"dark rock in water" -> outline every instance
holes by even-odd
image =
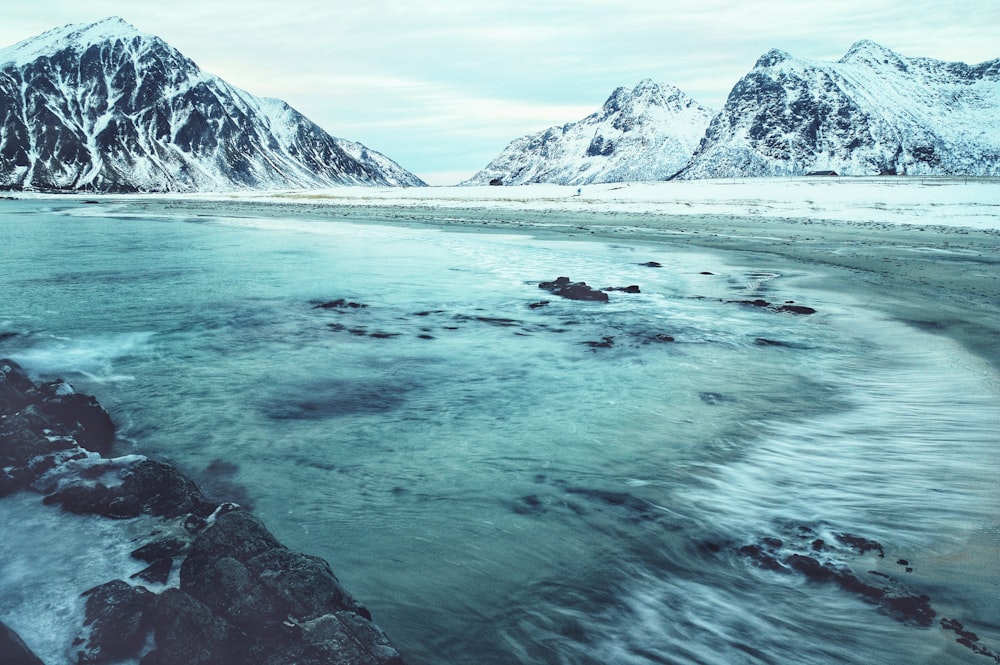
[[[1000,663],[1000,653],[994,651],[981,644],[979,636],[975,633],[966,629],[964,625],[958,620],[946,618],[942,618],[940,624],[943,629],[953,631],[957,636],[956,642],[968,648],[975,653],[993,659],[995,662]]]
[[[850,534],[845,533],[841,533],[836,535],[837,540],[842,543],[857,550],[861,554],[869,552],[878,552],[880,558],[884,558],[885,554],[883,546],[876,541]]]
[[[925,595],[912,595],[899,585],[896,579],[875,571],[868,573],[879,579],[878,585],[866,582],[855,574],[844,564],[838,564],[830,560],[823,562],[818,557],[822,551],[823,558],[837,554],[831,543],[816,539],[804,539],[800,544],[786,544],[776,538],[765,538],[757,543],[740,547],[738,551],[764,569],[786,573],[796,572],[813,582],[835,584],[842,589],[884,609],[897,620],[922,626],[929,626],[936,614],[930,603],[930,598]],[[860,537],[847,534],[837,534],[837,541],[862,554],[875,551],[884,556],[880,543]],[[802,551],[785,553],[796,547]],[[808,535],[812,530],[806,530],[803,535]]]
[[[760,346],[787,347],[791,346],[788,343],[776,340],[772,340],[767,338],[761,338],[759,337],[754,339],[754,344]]]
[[[100,663],[136,656],[144,644],[151,621],[150,611],[155,600],[155,595],[143,587],[134,587],[121,580],[114,580],[87,591],[83,594],[87,599],[85,610],[85,628],[79,641],[85,645],[78,652],[78,665]]]
[[[302,629],[301,647],[297,650],[286,649],[268,659],[268,665],[328,665],[332,663],[376,663],[380,665],[404,665],[403,659],[381,631],[361,616],[348,612],[336,612],[296,625]]]
[[[803,315],[808,315],[816,313],[815,309],[810,307],[791,304],[787,304],[774,308],[776,312],[782,312]]]
[[[816,310],[810,307],[788,303],[776,306],[764,299],[758,298],[751,300],[743,300],[727,301],[727,302],[760,308],[767,308],[774,312],[789,313],[801,315],[815,314]]]
[[[151,627],[157,647],[142,659],[143,665],[197,665],[290,664],[397,665],[403,661],[382,631],[371,622],[370,613],[345,591],[324,560],[291,551],[278,542],[254,516],[234,504],[217,505],[207,500],[195,483],[171,466],[139,456],[109,459],[102,456],[115,437],[110,419],[93,397],[78,395],[62,381],[36,386],[15,363],[0,360],[0,494],[27,488],[46,494],[45,504],[61,504],[66,511],[121,519],[147,514],[173,521],[172,534],[133,550],[133,556],[151,565],[131,577],[157,583],[168,582],[176,559],[184,557],[180,565],[180,589],[169,589],[159,596],[119,579],[87,591],[86,622],[77,642],[79,663],[96,664],[138,657]],[[33,665],[39,663],[13,633],[0,624],[0,664]],[[223,460],[212,464],[216,475],[231,476],[237,467]],[[97,450],[84,450],[81,439]]]
[[[655,334],[648,338],[648,341],[653,342],[670,343],[676,341],[674,337],[668,334]]]
[[[752,300],[748,300],[730,301],[736,304],[740,304],[750,306],[761,308],[766,308],[771,306],[771,303],[769,301],[762,299],[756,299]]]
[[[69,385],[63,382],[56,382],[45,387],[48,394],[40,404],[40,408],[45,414],[61,423],[83,448],[105,455],[110,453],[115,437],[115,427],[109,415],[92,396],[75,393]]]
[[[558,296],[572,300],[603,302],[607,302],[609,298],[605,292],[592,288],[584,282],[571,282],[568,277],[560,277],[550,282],[540,282],[539,288],[550,292]]]
[[[159,560],[153,563],[141,571],[130,576],[130,579],[139,579],[154,584],[166,584],[168,581],[173,568],[173,559],[168,557]]]
[[[220,516],[197,538],[181,569],[181,590],[198,601],[226,624],[235,627],[246,637],[242,647],[246,653],[254,654],[254,662],[294,663],[279,654],[298,653],[305,659],[297,662],[323,662],[311,650],[319,648],[342,659],[327,662],[362,663],[402,663],[399,655],[382,632],[370,622],[370,615],[341,585],[324,560],[288,550],[275,539],[259,520],[244,510],[236,510]],[[342,631],[325,630],[309,633],[311,624],[327,616],[334,616]]]
[[[621,292],[633,294],[637,294],[641,293],[639,285],[630,285],[623,287],[607,287],[601,290],[608,292]]]
[[[141,665],[239,665],[244,663],[245,649],[239,632],[198,600],[178,589],[167,589],[158,597],[153,618],[154,636],[156,649],[141,660]]]
[[[348,301],[342,298],[315,305],[313,309],[358,309],[367,308],[368,305],[356,302]]]
[[[4,665],[44,665],[42,661],[30,650],[17,633],[16,633],[0,620],[0,662]]]
[[[95,467],[117,476],[120,482],[110,487],[100,482],[88,482],[84,480],[70,481],[63,488],[44,498],[47,504],[59,503],[66,511],[81,514],[97,514],[114,518],[126,518],[146,514],[169,518],[177,517],[191,513],[208,516],[216,507],[206,500],[193,482],[170,465],[143,458],[136,460],[124,458],[128,461],[109,460]]]
[[[529,309],[537,309],[549,305],[550,301],[545,300],[529,304]]]
[[[18,364],[10,360],[0,360],[0,414],[4,415],[15,412],[27,404],[29,400],[27,396],[34,388],[34,384]]]
[[[637,264],[645,267],[656,268],[662,268],[663,266],[659,262],[653,261],[648,261],[648,262]]]
[[[614,344],[614,336],[604,336],[601,341],[587,341],[582,343],[588,346],[593,349],[604,348],[611,348]]]

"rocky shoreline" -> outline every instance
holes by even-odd
[[[115,424],[94,397],[77,393],[66,381],[35,382],[13,361],[0,359],[0,498],[19,491],[39,492],[45,504],[58,505],[66,512],[123,520],[146,516],[160,521],[154,536],[132,552],[132,557],[149,565],[138,573],[86,589],[66,589],[66,594],[86,597],[85,618],[68,657],[80,664],[99,664],[131,659],[144,665],[314,664],[367,665],[401,665],[404,661],[387,636],[371,620],[371,614],[342,587],[325,560],[290,550],[279,542],[253,514],[236,504],[209,500],[193,482],[172,466],[137,455],[111,457],[115,440]],[[0,661],[8,665],[36,665],[42,662],[19,636],[0,618]]]

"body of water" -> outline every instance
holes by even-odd
[[[641,245],[353,223],[347,218],[248,217],[160,202],[54,200],[0,201],[0,357],[12,357],[40,377],[61,377],[99,398],[120,426],[119,454],[141,453],[176,464],[218,497],[248,503],[285,545],[324,557],[413,665],[729,663],[989,663],[939,620],[959,620],[985,650],[1000,651],[1000,388],[989,367],[946,338],[893,319],[823,284],[846,276],[747,254],[681,251],[666,245]],[[761,565],[749,545],[781,559],[797,554],[883,585],[893,594],[926,595],[937,616],[925,626],[841,586]],[[14,575],[0,590],[0,616],[29,642],[36,615]],[[564,300],[537,287],[562,274],[599,288],[638,285],[640,293],[613,291],[607,303]],[[25,499],[0,500],[7,548],[26,554],[54,545],[35,528],[10,539]],[[784,304],[809,306],[815,314],[776,311]],[[880,543],[882,551],[857,546],[858,538]],[[85,536],[74,528],[64,545]]]

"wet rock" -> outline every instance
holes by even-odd
[[[142,457],[130,457],[103,461],[89,466],[101,470],[104,482],[91,482],[86,477],[63,481],[61,489],[45,497],[45,504],[60,504],[66,511],[79,514],[96,514],[118,519],[133,517],[143,514],[172,518],[188,514],[209,515],[216,506],[207,501],[194,483],[172,466]]]
[[[218,517],[195,541],[181,568],[181,590],[200,603],[222,621],[247,636],[241,647],[254,662],[281,663],[341,662],[360,665],[402,662],[382,631],[370,623],[371,616],[341,585],[325,560],[292,551],[280,544],[254,515],[242,510],[235,510]],[[309,638],[309,623],[331,615],[344,630],[332,632],[321,640]]]
[[[599,341],[587,341],[582,343],[587,346],[593,349],[604,348],[611,348],[614,344],[614,336],[605,336]]]
[[[322,616],[302,624],[303,641],[312,653],[301,659],[291,660],[271,659],[269,665],[326,665],[332,663],[369,663],[373,665],[404,665],[404,661],[384,633],[371,623],[356,614],[348,612],[339,612]]]
[[[114,580],[84,592],[86,600],[84,631],[78,641],[84,647],[77,652],[79,665],[108,662],[137,655],[145,642],[147,633],[151,625],[151,610],[156,596],[143,587],[134,587],[121,580]]]
[[[168,581],[173,568],[173,560],[170,558],[165,558],[155,562],[141,571],[130,576],[130,579],[138,579],[153,584],[166,584]]]
[[[640,287],[637,285],[628,285],[630,286],[618,287],[607,287],[602,290],[606,292],[620,292],[632,294],[637,294],[641,293]]]
[[[645,267],[656,268],[662,268],[663,266],[659,262],[653,261],[648,261],[648,262],[637,264]]]
[[[536,309],[544,307],[549,305],[550,301],[545,300],[533,303],[532,303],[527,306],[531,309]]]
[[[69,385],[62,382],[57,382],[46,386],[46,394],[38,406],[44,414],[59,423],[66,433],[75,438],[79,445],[86,449],[104,455],[109,454],[115,438],[115,427],[109,415],[93,396],[74,393]]]
[[[561,276],[550,282],[540,282],[539,288],[548,291],[554,295],[573,300],[603,302],[608,302],[609,298],[606,292],[592,288],[584,282],[571,282],[569,278]]]
[[[927,596],[910,594],[891,577],[873,570],[868,573],[878,579],[878,585],[867,582],[851,571],[846,564],[836,563],[832,560],[820,561],[821,554],[826,558],[838,553],[831,548],[831,544],[819,539],[805,540],[799,543],[787,544],[776,538],[765,538],[757,543],[742,546],[737,551],[763,569],[785,573],[798,573],[814,583],[835,584],[845,591],[881,608],[897,620],[922,626],[929,626],[936,614]],[[838,534],[837,541],[863,554],[872,551],[878,551],[882,557],[882,546],[876,542],[860,537],[847,534]],[[808,535],[812,530],[805,530],[802,535]],[[788,551],[797,548],[802,551]]]
[[[158,597],[153,618],[154,637],[156,648],[141,660],[141,665],[240,665],[244,663],[245,648],[239,632],[198,600],[178,589],[167,589]]]
[[[2,622],[0,622],[0,663],[7,665],[43,665],[43,661],[38,658],[23,641],[19,635]]]
[[[780,305],[775,305],[764,299],[758,298],[751,300],[733,300],[725,302],[764,309],[766,308],[772,311],[782,313],[788,313],[800,315],[808,315],[816,313],[815,309],[810,307],[794,304],[790,302]]]
[[[975,653],[993,659],[995,662],[1000,663],[1000,653],[994,651],[981,644],[979,636],[975,633],[966,629],[964,625],[958,620],[946,618],[942,618],[940,624],[943,629],[952,631],[957,635],[956,642],[968,648]]]
[[[159,597],[119,579],[86,592],[86,622],[76,644],[80,664],[136,659],[152,626],[156,648],[142,659],[143,665],[242,665],[249,662],[276,665],[284,662],[377,665],[403,662],[384,634],[370,622],[370,614],[345,591],[324,560],[294,552],[281,545],[254,516],[234,504],[208,502],[195,483],[171,466],[138,455],[109,459],[101,455],[113,439],[113,428],[94,398],[78,395],[62,381],[36,386],[14,363],[0,362],[0,494],[27,487],[46,494],[45,504],[58,504],[70,512],[125,518],[148,514],[174,521],[174,528],[187,528],[188,534],[168,536],[133,550],[133,557],[151,564],[131,577],[161,584],[169,580],[176,559],[182,557],[179,589],[168,589]],[[35,665],[37,660],[19,646],[17,636],[0,629],[0,663]],[[219,460],[213,471],[229,477],[236,466]],[[78,437],[99,450],[87,451],[78,444]],[[302,654],[302,659],[288,660],[286,654]]]
[[[880,558],[884,558],[885,554],[883,546],[876,541],[850,534],[845,533],[841,533],[836,535],[838,541],[856,550],[862,554],[869,552],[877,552]]]
[[[758,346],[786,347],[790,347],[791,345],[787,343],[778,340],[774,340],[766,338],[761,338],[759,337],[754,339],[754,344]]]
[[[668,334],[664,334],[656,334],[649,337],[645,340],[649,342],[668,343],[674,342],[676,341],[674,337]]]
[[[786,304],[775,308],[775,311],[795,314],[800,315],[810,315],[816,313],[816,309],[809,307],[800,305]]]
[[[315,305],[313,309],[360,309],[367,308],[368,305],[340,298]]]

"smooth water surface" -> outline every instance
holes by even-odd
[[[823,555],[834,565],[878,571],[912,593],[929,595],[939,615],[958,619],[992,648],[1000,651],[1000,461],[1000,383],[989,369],[952,342],[821,288],[834,275],[749,254],[694,253],[669,247],[358,224],[342,218],[241,217],[221,206],[211,214],[170,202],[82,202],[60,199],[1,202],[0,352],[44,377],[62,376],[99,398],[120,425],[121,454],[141,453],[174,462],[215,495],[249,504],[289,547],[324,557],[414,665],[530,663],[940,663],[985,661],[937,625],[916,627],[837,587],[761,569],[739,552],[741,546],[774,537],[798,553],[847,533],[882,542],[886,558],[831,546]],[[640,286],[641,294],[611,292],[609,304],[563,300],[537,288],[560,274],[599,287]],[[801,316],[737,301],[805,304],[818,312]]]

